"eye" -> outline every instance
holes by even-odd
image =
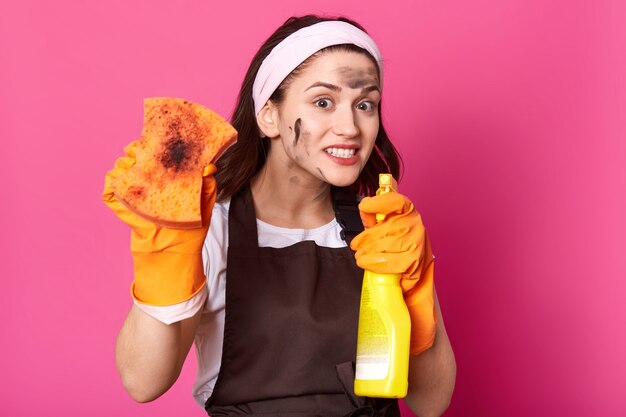
[[[330,108],[332,106],[332,102],[330,99],[326,98],[321,98],[316,100],[315,101],[314,103],[316,107],[318,107],[324,109]]]
[[[370,101],[363,101],[357,104],[357,109],[368,112],[374,111],[377,107],[376,104]]]

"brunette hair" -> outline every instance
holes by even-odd
[[[238,133],[238,140],[220,158],[216,164],[218,169],[215,176],[217,183],[219,201],[226,199],[239,192],[261,168],[265,162],[270,141],[262,136],[257,124],[252,93],[253,84],[258,71],[263,61],[277,44],[290,35],[300,29],[320,22],[338,20],[346,22],[364,30],[359,24],[344,17],[331,18],[307,15],[300,17],[291,17],[269,37],[254,56],[244,78],[231,122]],[[374,148],[366,164],[352,188],[359,194],[372,195],[378,187],[378,173],[389,172],[398,180],[401,167],[401,159],[383,127],[381,107],[379,103],[380,125]],[[282,101],[284,94],[292,79],[306,67],[310,58],[299,65],[281,84],[269,99],[278,104]],[[364,54],[375,62],[374,58],[365,50],[350,44],[341,44],[322,49],[312,56],[315,56],[321,52],[336,50],[356,51]]]

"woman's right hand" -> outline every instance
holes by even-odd
[[[115,195],[112,187],[113,181],[135,164],[135,155],[140,141],[135,141],[124,148],[126,155],[117,159],[113,169],[106,174],[103,200],[119,218],[131,227],[131,249],[134,265],[134,281],[131,288],[132,297],[140,303],[158,306],[173,305],[187,300],[202,290],[206,282],[202,260],[202,248],[208,229],[217,191],[214,175],[216,168],[212,163],[205,169],[201,197],[202,227],[194,229],[177,229],[162,227],[136,214],[123,205]]]
[[[400,283],[411,319],[411,355],[417,355],[427,349],[433,344],[436,330],[436,322],[434,304],[434,260],[427,235],[421,217],[408,197],[396,192],[392,192],[365,198],[359,204],[360,213],[365,229],[351,241],[351,247],[355,252],[356,261],[361,268],[379,273],[401,274]],[[377,214],[383,214],[386,218],[381,222],[377,221]]]

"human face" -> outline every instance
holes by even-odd
[[[288,171],[286,175],[293,179],[295,174],[302,179],[314,179],[338,186],[346,186],[355,182],[371,154],[379,127],[379,104],[381,96],[377,67],[366,55],[357,52],[333,51],[320,54],[305,66],[303,71],[292,80],[285,93],[284,100],[277,109],[277,122],[279,146],[275,141],[272,147],[272,151]]]

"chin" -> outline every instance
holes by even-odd
[[[326,175],[326,179],[328,183],[334,186],[339,187],[346,187],[351,185],[355,183],[358,179],[360,172],[356,172],[358,173],[348,175],[347,173],[341,173],[343,174],[338,173],[334,175],[328,174]]]

